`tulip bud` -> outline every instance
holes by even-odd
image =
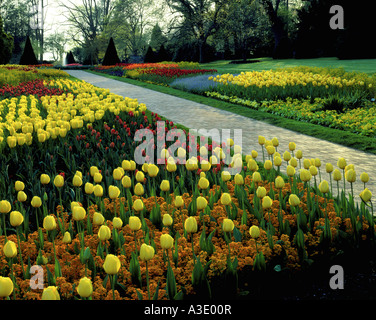
[[[298,159],[302,159],[303,155],[303,154],[301,150],[297,150],[295,154],[296,158]]]
[[[120,189],[116,186],[111,186],[113,185],[109,186],[109,196],[111,199],[115,199],[119,197],[120,193]]]
[[[247,164],[247,167],[249,170],[254,172],[258,170],[258,167],[257,163],[254,159],[250,159]]]
[[[231,178],[231,174],[227,171],[222,171],[221,174],[221,178],[223,182],[226,182],[230,180]]]
[[[266,150],[269,155],[273,155],[275,152],[275,147],[271,145],[272,146],[268,146],[267,145]]]
[[[11,210],[11,206],[10,202],[6,200],[2,200],[1,202],[0,200],[0,213],[5,214],[10,212]]]
[[[103,224],[105,220],[104,216],[100,213],[99,212],[95,212],[93,215],[93,224],[96,225],[101,225]]]
[[[265,196],[262,200],[262,206],[264,209],[268,209],[272,207],[273,201],[269,196]]]
[[[0,276],[0,297],[7,297],[12,293],[14,288],[13,283],[13,281],[8,277],[4,277]]]
[[[56,229],[56,221],[54,216],[50,215],[49,215],[45,217],[43,221],[43,229],[44,227],[47,231],[51,231]]]
[[[144,208],[144,204],[141,199],[136,199],[133,204],[133,209],[138,212],[143,210]]]
[[[70,241],[72,241],[70,232],[66,231],[62,240],[63,243],[68,244],[72,242]]]
[[[327,173],[331,173],[333,170],[333,165],[330,163],[326,163],[326,171]]]
[[[84,298],[86,298],[90,297],[93,292],[93,289],[92,282],[89,278],[85,277],[80,279],[79,284],[77,287],[77,291],[80,296]]]
[[[199,196],[196,201],[197,205],[197,210],[204,210],[207,206],[208,202],[207,202],[206,198],[205,198],[201,196]]]
[[[150,164],[148,167],[148,173],[151,178],[152,176],[152,178],[157,176],[159,172],[159,170],[158,166],[154,164]]]
[[[60,175],[57,175],[54,180],[54,185],[58,188],[60,188],[64,186],[64,177]]]
[[[99,184],[99,182],[100,184],[103,178],[102,174],[98,172],[95,172],[93,178],[95,183]]]
[[[294,207],[299,205],[300,204],[300,200],[297,195],[293,194],[292,193],[289,197],[289,202],[290,206],[293,206]]]
[[[31,206],[35,208],[38,208],[42,206],[42,201],[40,197],[36,196],[34,196],[31,201]]]
[[[234,224],[232,220],[230,219],[225,218],[223,221],[222,227],[224,232],[231,232],[234,228]]]
[[[234,180],[236,185],[243,185],[244,183],[244,179],[242,175],[238,173],[238,174],[235,175]]]
[[[336,181],[338,181],[342,179],[342,177],[341,172],[337,169],[336,168],[333,172],[333,179]]]
[[[252,238],[256,239],[257,238],[260,236],[260,230],[258,226],[252,225],[249,231],[249,232]]]
[[[345,172],[345,177],[348,182],[352,183],[356,181],[356,174],[355,170],[351,169],[349,169],[349,170]]]
[[[230,194],[226,193],[223,193],[220,199],[223,206],[224,205],[230,205],[232,201]]]
[[[23,182],[19,181],[16,181],[15,184],[15,189],[17,192],[20,191],[24,190],[25,186]]]
[[[136,181],[140,182],[144,182],[145,177],[143,172],[142,171],[138,171],[136,174],[135,179],[136,177]]]
[[[17,194],[17,200],[20,202],[25,202],[27,200],[27,196],[25,192],[23,191],[19,191]]]
[[[292,157],[290,153],[291,152],[286,151],[283,153],[283,157],[284,161],[288,162],[289,160],[290,162],[291,157]]]
[[[185,230],[189,233],[192,233],[197,232],[197,220],[192,215],[185,220],[184,226]]]
[[[100,185],[98,184],[94,186],[93,191],[95,196],[98,197],[102,197],[103,195],[103,187]]]
[[[266,141],[265,137],[261,136],[258,136],[258,142],[260,145],[264,145]]]
[[[88,182],[86,183],[85,184],[85,193],[88,194],[92,194],[94,190],[94,185]]]
[[[22,214],[18,211],[12,211],[10,214],[10,224],[14,227],[16,227],[22,224],[24,220],[24,218]]]
[[[110,275],[114,275],[117,274],[121,266],[121,263],[118,257],[112,254],[107,254],[105,260],[104,265],[103,263],[103,268],[106,273]]]
[[[346,160],[344,158],[340,157],[337,162],[337,166],[341,169],[345,169],[346,165]]]
[[[16,257],[17,253],[17,249],[16,244],[12,241],[8,240],[5,245],[4,244],[3,251],[4,255],[8,258],[12,258]]]
[[[162,248],[167,250],[172,248],[173,247],[174,239],[168,234],[162,234],[160,238],[160,244]]]
[[[141,225],[141,220],[136,216],[130,216],[129,219],[129,226],[132,231],[138,231],[141,227],[142,223]]]
[[[275,156],[277,157],[274,157],[274,165],[278,167],[282,165],[282,160],[279,156]]]
[[[153,247],[150,245],[146,245],[148,244],[143,243],[140,248],[140,259],[143,261],[147,261],[151,260],[154,256],[155,251]]]
[[[134,188],[134,194],[138,196],[142,196],[144,193],[144,188],[141,183],[137,183],[135,187]]]
[[[94,177],[95,173],[99,173],[99,169],[95,166],[91,166],[90,169],[90,174],[93,178]]]
[[[329,185],[327,181],[326,180],[322,180],[319,185],[319,189],[321,193],[328,193],[329,191]]]
[[[160,185],[160,189],[164,192],[166,192],[170,190],[170,185],[169,180],[162,180],[161,184]]]
[[[272,160],[266,160],[264,164],[264,168],[267,170],[271,170],[273,166],[273,165],[271,161]]]
[[[50,181],[50,177],[46,174],[42,174],[40,178],[41,184],[45,185],[49,183]]]
[[[46,287],[43,291],[42,295],[41,300],[60,300],[60,295],[59,295],[57,287],[53,286]]]
[[[266,191],[265,187],[263,187],[259,186],[256,191],[256,196],[261,199],[266,196]]]
[[[296,144],[294,142],[290,142],[288,146],[290,151],[294,151],[296,148]]]
[[[317,167],[316,167],[313,165],[311,165],[309,169],[309,171],[312,176],[316,176],[318,174],[318,170]]]
[[[305,169],[301,169],[300,172],[300,178],[303,182],[307,182],[310,181],[311,177],[311,175],[310,171],[309,171]]]
[[[255,171],[252,175],[252,178],[253,182],[258,183],[262,181],[261,175],[260,173],[256,171],[256,173]]]
[[[275,180],[275,187],[278,189],[282,189],[284,187],[285,183],[282,177],[280,176],[278,176]]]
[[[112,223],[113,223],[113,227],[116,229],[121,229],[123,225],[123,223],[122,219],[118,217],[114,217]]]
[[[83,182],[82,183],[82,178],[80,176],[76,175],[74,175],[72,183],[74,187],[81,187],[81,186]]]
[[[203,177],[204,178],[200,178],[198,184],[199,188],[204,190],[208,188],[209,186],[209,181],[208,179]]]
[[[365,188],[360,194],[361,199],[366,202],[370,201],[370,200],[372,196],[372,195],[371,191],[367,188]]]
[[[181,196],[177,196],[176,195],[174,204],[176,208],[180,208],[184,206],[184,201],[182,197]]]
[[[365,172],[363,172],[360,176],[360,178],[363,183],[367,183],[369,180],[369,175]]]
[[[98,233],[98,237],[101,241],[105,241],[110,239],[111,237],[111,231],[109,227],[107,226],[103,225],[99,228]]]
[[[124,188],[130,188],[132,184],[131,180],[129,176],[125,175],[122,179],[122,184]]]
[[[295,175],[295,171],[296,172],[294,167],[290,165],[288,165],[286,171],[286,172],[289,177],[293,177]]]
[[[119,181],[121,180],[123,176],[123,172],[118,168],[117,168],[113,170],[113,176],[114,180]]]

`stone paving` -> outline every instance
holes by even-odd
[[[86,72],[73,70],[67,72],[73,76],[99,87],[108,89],[112,92],[125,97],[136,98],[141,103],[145,103],[148,109],[176,123],[195,129],[241,129],[243,154],[250,154],[251,150],[256,150],[259,154],[258,159],[262,159],[262,150],[258,142],[258,136],[261,135],[270,140],[274,137],[278,137],[279,143],[278,151],[282,155],[284,151],[288,150],[288,144],[292,141],[296,143],[297,149],[303,150],[303,158],[319,158],[322,164],[321,171],[321,177],[329,182],[329,177],[325,170],[325,164],[330,161],[336,169],[336,164],[339,157],[345,158],[348,164],[354,164],[357,175],[357,180],[354,184],[354,194],[359,201],[359,193],[365,188],[359,177],[362,172],[367,172],[370,177],[367,187],[373,192],[375,191],[376,163],[376,155],[370,154],[302,134],[229,112],[191,101],[169,95]],[[346,181],[346,192],[350,192],[350,184]],[[336,192],[335,184],[333,184],[333,192]],[[343,181],[340,181],[340,187],[343,188]],[[237,139],[233,135],[233,130],[231,134],[234,140]],[[281,170],[287,167],[284,163]]]

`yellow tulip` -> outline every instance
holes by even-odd
[[[130,188],[132,184],[131,180],[129,176],[125,175],[122,179],[122,184],[124,188]]]
[[[113,170],[113,176],[114,180],[119,181],[121,180],[123,176],[123,172],[118,168],[117,168]]]
[[[341,169],[345,169],[346,165],[346,160],[344,158],[340,157],[337,162],[337,166]]]
[[[132,231],[136,231],[140,229],[142,225],[141,220],[136,216],[130,216],[129,219],[129,223],[128,221],[129,226]]]
[[[82,178],[78,175],[74,175],[72,183],[74,187],[81,187],[81,186],[83,182],[82,183]]]
[[[166,192],[170,190],[170,185],[169,180],[162,180],[161,184],[160,185],[160,189],[164,192]]]
[[[320,182],[319,187],[320,192],[324,193],[328,193],[329,191],[329,185],[327,181],[325,180],[324,180]]]
[[[92,194],[94,190],[94,185],[88,182],[86,183],[85,184],[85,193],[88,194]]]
[[[198,229],[197,222],[197,221],[195,217],[191,216],[185,220],[184,226],[185,230],[189,233],[193,233],[197,232],[197,227]]]
[[[270,160],[266,160],[264,164],[264,168],[267,170],[271,170],[273,166],[272,162]]]
[[[66,231],[62,240],[63,243],[68,244],[72,242],[71,236],[70,232]]]
[[[305,169],[301,169],[300,172],[300,178],[303,182],[307,182],[310,181],[311,177],[311,175],[310,171],[309,171]]]
[[[220,200],[221,200],[222,205],[230,205],[232,201],[231,197],[229,193],[223,193],[221,196]]]
[[[262,200],[262,206],[264,209],[268,209],[272,207],[273,201],[269,196],[265,196]]]
[[[235,175],[234,180],[236,185],[243,185],[244,183],[244,179],[242,175],[238,173],[238,174]]]
[[[200,189],[204,189],[204,190],[208,188],[209,186],[209,180],[206,178],[203,177],[199,179],[198,185]]]
[[[300,204],[300,200],[297,195],[293,194],[290,194],[289,198],[288,202],[289,201],[290,206],[293,206],[294,207],[299,205]]]
[[[104,216],[100,213],[98,212],[94,212],[93,217],[93,223],[94,225],[98,225],[98,226],[103,224],[105,220]]]
[[[35,208],[38,208],[42,206],[42,201],[40,197],[36,196],[34,196],[31,201],[31,206]]]
[[[370,201],[370,200],[372,196],[372,195],[371,191],[367,188],[365,188],[360,194],[361,199],[366,202]]]
[[[56,221],[54,216],[50,215],[49,215],[45,217],[43,221],[43,229],[44,227],[47,231],[51,231],[56,229]]]
[[[342,177],[341,172],[337,169],[336,168],[333,172],[333,179],[336,181],[338,181],[342,179]]]
[[[348,182],[352,183],[356,181],[356,174],[355,170],[351,169],[349,169],[349,170],[345,172],[345,177]]]
[[[103,178],[102,174],[98,172],[95,172],[93,178],[94,182],[98,184],[99,182],[100,184]]]
[[[19,191],[17,194],[17,200],[20,202],[25,202],[27,200],[27,196],[25,192],[23,191]]]
[[[205,198],[201,196],[200,196],[196,199],[197,209],[198,210],[204,210],[207,206],[208,202],[207,202],[206,198]]]
[[[121,263],[118,257],[112,254],[107,254],[103,266],[105,272],[110,275],[114,275],[117,274],[121,266]]]
[[[252,178],[253,182],[258,183],[262,181],[262,178],[260,173],[256,171],[256,173],[255,171],[252,175]]]
[[[256,191],[256,196],[261,199],[265,197],[266,195],[266,191],[265,187],[259,186]]]
[[[46,287],[43,291],[42,295],[41,300],[60,300],[60,296],[57,287],[53,286]]]
[[[85,219],[86,215],[86,210],[82,207],[78,205],[77,205],[73,207],[72,212],[72,218],[76,221],[81,221]]]
[[[333,172],[333,168],[334,169],[332,164],[330,163],[326,163],[326,172],[329,173]]]
[[[100,185],[98,184],[94,186],[93,191],[95,196],[98,197],[102,197],[103,195],[103,187]]]
[[[24,190],[25,186],[23,182],[21,181],[16,181],[15,184],[15,189],[17,192],[20,191]]]
[[[157,165],[153,164],[149,164],[148,169],[148,173],[151,178],[152,176],[152,178],[157,176],[159,172],[159,169]]]
[[[163,217],[162,221],[163,225],[167,227],[172,225],[173,221],[173,220],[170,214],[166,213],[163,216]]]
[[[105,241],[110,239],[111,237],[111,231],[109,227],[107,226],[103,225],[99,228],[98,233],[98,237],[101,241]]]
[[[367,183],[369,180],[369,175],[365,172],[364,172],[360,175],[360,179],[363,183]]]
[[[13,281],[8,277],[4,277],[0,276],[0,297],[8,297],[12,293],[14,288],[13,283]]]
[[[256,239],[257,238],[260,236],[260,230],[258,226],[253,225],[252,227],[251,225],[249,232],[252,238]]]
[[[176,208],[180,208],[184,206],[184,201],[182,197],[180,196],[176,196],[175,199],[174,204]]]
[[[8,258],[12,258],[16,257],[17,253],[17,248],[16,244],[12,241],[8,240],[5,245],[4,244],[3,251],[4,255]]]
[[[151,260],[154,256],[155,251],[153,247],[144,243],[143,243],[140,248],[140,259],[143,261],[147,261]]]
[[[50,177],[46,174],[42,174],[40,178],[41,184],[45,185],[49,183],[50,181]]]
[[[10,214],[10,224],[14,227],[16,227],[22,224],[24,220],[23,214],[18,211],[12,211]]]
[[[140,182],[144,182],[145,177],[143,172],[142,171],[138,171],[136,174],[135,179],[136,177],[136,181]]]
[[[230,219],[225,218],[223,221],[222,226],[224,232],[231,232],[234,228],[234,222]]]
[[[92,282],[89,278],[85,277],[84,277],[80,279],[79,284],[77,287],[77,291],[80,296],[84,298],[87,298],[91,296],[93,292],[93,289]]]
[[[277,189],[281,189],[283,188],[285,184],[284,179],[280,176],[278,176],[275,180],[275,186]]]
[[[160,244],[162,248],[163,249],[167,250],[172,248],[174,243],[174,239],[168,234],[162,234],[160,238]]]
[[[109,196],[111,199],[115,199],[119,197],[120,193],[120,189],[116,186],[114,186],[110,185],[109,188]]]
[[[141,183],[137,183],[134,189],[134,194],[138,196],[142,196],[144,193],[144,188]]]
[[[143,210],[144,208],[144,204],[141,199],[136,199],[133,204],[133,209],[138,212]]]
[[[61,175],[57,175],[54,180],[54,185],[58,188],[60,188],[64,186],[64,177]]]

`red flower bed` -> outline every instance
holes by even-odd
[[[212,72],[216,72],[216,70],[212,69],[186,69],[168,68],[164,67],[166,68],[151,69],[147,69],[140,71],[145,74],[150,74],[154,75],[167,77],[171,78],[189,75],[192,74],[202,74]]]
[[[49,95],[60,95],[64,93],[64,91],[60,89],[56,88],[51,88],[44,85],[43,80],[37,79],[37,80],[21,83],[16,86],[11,86],[7,85],[0,88],[0,96],[6,98],[11,97],[15,97],[23,95],[34,95],[39,97]]]

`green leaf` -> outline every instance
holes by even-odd
[[[241,242],[242,238],[242,234],[241,233],[237,227],[234,227],[233,231],[233,235],[234,235],[235,242]]]
[[[175,295],[177,294],[176,281],[175,276],[172,269],[170,265],[169,265],[167,270],[166,287],[167,294],[170,300],[174,299]]]
[[[158,281],[157,287],[152,299],[154,300],[158,300],[158,295],[159,291],[160,281]]]

